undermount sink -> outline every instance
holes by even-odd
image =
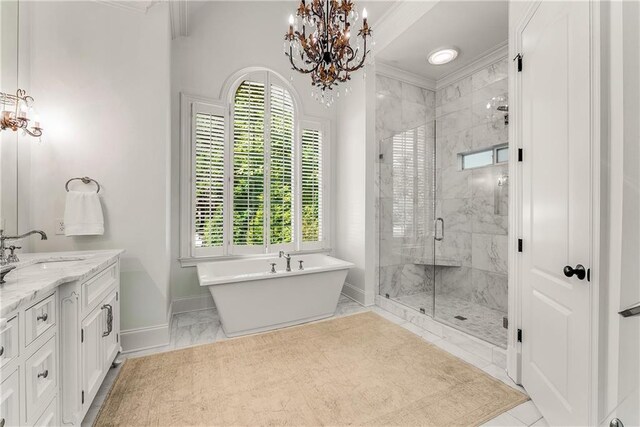
[[[23,272],[27,272],[60,269],[65,268],[77,264],[78,262],[86,259],[86,257],[79,257],[75,258],[71,258],[48,260],[42,260],[30,265],[24,267],[19,269],[18,271]]]

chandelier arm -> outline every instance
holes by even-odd
[[[292,47],[290,45],[290,51],[288,55],[286,56],[289,56],[291,65],[292,65],[293,69],[304,74],[307,74],[312,72],[316,70],[317,68],[317,64],[314,68],[310,69],[306,69],[302,68],[295,64],[293,57]]]
[[[361,59],[357,65],[352,67],[348,66],[350,62],[355,59],[355,51],[353,56],[344,64],[344,67],[341,63],[341,68],[348,72],[352,72],[357,70],[361,68],[363,66],[368,54],[371,52],[367,50],[367,40],[365,36],[364,38],[364,45],[363,49],[364,53]]]

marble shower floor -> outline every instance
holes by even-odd
[[[503,318],[506,313],[474,303],[452,296],[444,294],[438,294],[436,300],[435,319],[455,327],[469,334],[503,348],[507,348],[507,329],[503,328]],[[433,294],[425,292],[391,298],[418,311],[421,307],[425,309],[426,314],[431,315],[433,308]],[[454,316],[464,316],[466,320],[459,319]]]
[[[227,339],[222,331],[219,318],[215,308],[191,312],[174,314],[171,324],[171,330],[170,343],[165,346],[119,355],[118,361],[121,362],[128,358],[142,356],[197,345],[215,342]],[[522,388],[514,384],[503,369],[489,361],[468,352],[455,344],[437,336],[377,306],[365,307],[347,297],[342,295],[334,317],[338,317],[366,311],[373,311],[391,321],[396,323],[425,340],[462,359],[512,387],[524,392]],[[485,424],[487,426],[549,426],[531,400],[502,414]],[[81,425],[92,426],[103,403],[122,365],[120,364],[109,371]]]

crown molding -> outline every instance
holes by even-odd
[[[374,31],[376,43],[376,50],[381,51],[408,28],[415,23],[438,3],[439,0],[424,0],[420,1],[404,0],[396,0],[379,19],[376,21]]]
[[[94,0],[105,5],[136,12],[144,14],[153,6],[159,1],[157,0],[98,0]]]
[[[437,86],[435,80],[426,78],[411,72],[401,69],[380,61],[376,61],[376,67],[375,65],[376,74],[402,81],[419,87],[430,90],[435,91]]]
[[[375,24],[376,26],[380,25],[384,25],[384,22],[391,16],[396,13],[396,11],[401,5],[403,0],[394,0],[390,7],[374,22],[372,21],[371,25]]]
[[[505,41],[492,48],[480,55],[473,61],[469,64],[437,80],[435,86],[436,90],[444,87],[463,79],[484,68],[508,56],[508,42],[506,39]]]
[[[169,3],[169,7],[171,26],[172,39],[175,39],[179,37],[184,37],[188,36],[188,1],[184,0],[172,0],[167,3]]]

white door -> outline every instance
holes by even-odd
[[[590,4],[585,1],[546,2],[542,1],[520,35],[523,66],[520,74],[523,159],[522,169],[523,197],[522,309],[522,383],[550,425],[584,425],[589,423],[590,373],[590,285],[587,277],[591,262],[591,185],[590,50]]]
[[[102,378],[104,371],[104,346],[103,333],[106,329],[106,319],[105,310],[98,306],[86,317],[82,323],[82,331],[83,336],[81,345],[82,363],[82,378],[83,408],[88,407],[91,403],[101,384]]]

